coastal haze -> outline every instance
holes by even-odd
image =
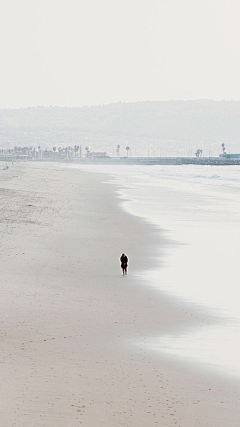
[[[239,17],[240,5],[238,0],[214,0],[210,1],[174,0],[101,0],[80,0],[10,0],[3,2],[0,19],[1,59],[1,108],[17,108],[40,105],[77,106],[107,104],[120,101],[130,102],[152,100],[189,99],[240,100],[239,74],[240,70],[239,42],[240,34]]]
[[[0,248],[1,260],[0,277],[1,359],[0,382],[1,427],[128,427],[240,427],[240,367],[239,265],[240,205],[240,84],[239,26],[240,4],[238,0],[181,0],[88,0],[10,0],[2,2],[0,18],[1,59],[0,80]],[[121,253],[126,253],[129,261],[127,275],[123,277],[120,262]]]
[[[40,107],[21,109],[0,110],[0,147],[5,148],[39,146],[43,149],[52,150],[54,146],[61,147],[78,145],[83,147],[82,157],[84,156],[85,146],[89,146],[91,150],[106,150],[109,156],[117,156],[116,149],[120,144],[120,156],[126,156],[126,146],[130,146],[130,156],[195,156],[196,150],[201,148],[203,157],[218,156],[222,150],[221,146],[224,142],[228,153],[240,153],[240,102],[234,101],[222,101],[200,100],[197,101],[168,101],[128,103],[118,103],[107,105],[77,108],[57,107]]]

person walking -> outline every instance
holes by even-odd
[[[123,276],[126,275],[127,275],[128,259],[127,255],[123,253],[120,258],[122,273],[123,271]]]

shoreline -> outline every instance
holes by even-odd
[[[183,306],[196,317],[195,310],[197,306],[198,318],[209,317],[209,322],[201,323],[200,328],[178,328],[178,335],[172,340],[171,333],[160,338],[149,336],[149,349],[170,354],[174,353],[180,360],[184,358],[197,366],[204,366],[211,372],[215,370],[217,374],[240,379],[239,350],[239,330],[240,320],[236,297],[238,293],[237,271],[238,235],[240,223],[237,219],[240,205],[238,201],[239,183],[237,171],[220,169],[219,175],[216,175],[217,168],[206,171],[199,176],[198,168],[179,168],[175,173],[174,168],[150,168],[146,171],[144,167],[124,169],[104,168],[99,166],[79,169],[90,172],[108,173],[117,189],[116,193],[124,210],[135,218],[143,220],[145,224],[155,227],[156,233],[160,231],[159,240],[163,243],[164,236],[166,245],[164,254],[157,245],[150,270],[141,274],[146,284],[162,294],[175,297],[173,305]],[[226,222],[226,213],[228,213],[228,222]],[[226,259],[228,268],[224,267]]]
[[[153,355],[146,348],[144,342],[148,335],[160,333],[176,326],[199,323],[192,315],[173,303],[174,299],[148,288],[137,276],[131,276],[131,272],[147,269],[152,265],[154,247],[159,241],[155,228],[119,209],[112,186],[103,184],[106,176],[56,168],[53,164],[37,165],[22,164],[0,173],[1,192],[4,197],[1,225],[2,244],[0,253],[6,270],[1,272],[2,302],[3,363],[5,370],[1,376],[2,390],[3,426],[9,427],[15,425],[64,426],[102,426],[106,427],[131,425],[142,427],[160,425],[187,427],[203,426],[208,427],[238,427],[240,419],[238,410],[239,384],[231,380],[199,372],[196,366],[185,366],[170,357]],[[119,256],[123,248],[130,258],[130,275],[124,278],[120,275]],[[132,346],[133,337],[139,337],[143,347],[139,350]],[[150,248],[149,254],[143,265],[144,255]],[[125,235],[120,225],[124,223]]]

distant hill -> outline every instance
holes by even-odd
[[[62,146],[75,144],[90,144],[97,148],[105,148],[109,150],[114,150],[116,143],[123,145],[127,143],[134,150],[146,150],[148,146],[152,150],[160,148],[172,151],[181,150],[193,150],[200,147],[206,150],[215,150],[220,151],[222,141],[226,144],[227,150],[240,152],[240,101],[223,101],[219,102],[208,100],[199,100],[197,101],[180,101],[121,103],[78,108],[42,107],[37,107],[22,109],[0,109],[0,146],[29,145],[39,145],[43,147]]]

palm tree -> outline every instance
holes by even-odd
[[[198,149],[195,154],[196,157],[200,157],[203,152],[203,150],[199,149]]]
[[[226,154],[226,150],[225,145],[226,144],[222,143],[222,148],[224,156]]]
[[[89,146],[85,146],[86,153],[86,157],[90,156],[89,155],[89,151],[90,147]]]
[[[126,148],[127,152],[127,156],[128,158],[128,153],[130,149],[130,147],[128,146]]]
[[[79,146],[75,145],[74,146],[75,157],[77,157],[77,154],[79,150]]]

